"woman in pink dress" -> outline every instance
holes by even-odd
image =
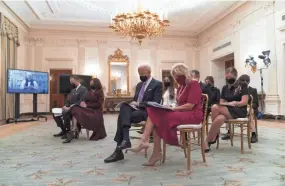
[[[137,148],[127,149],[136,153],[149,148],[149,144],[148,140],[151,133],[153,131],[154,142],[154,146],[152,155],[146,164],[142,164],[145,166],[154,166],[157,161],[161,161],[162,157],[161,148],[161,137],[167,144],[174,145],[178,145],[177,131],[176,127],[180,125],[187,124],[200,124],[203,118],[202,103],[202,92],[199,84],[197,81],[191,80],[190,72],[187,66],[180,63],[173,66],[171,73],[175,80],[180,85],[177,91],[177,95],[176,97],[178,106],[172,108],[171,107],[172,111],[170,110],[152,107],[147,107],[148,117],[146,123],[144,132],[141,138],[140,144]]]

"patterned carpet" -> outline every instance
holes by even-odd
[[[240,155],[240,138],[236,137],[234,143],[234,147],[231,147],[229,141],[222,141],[219,150],[213,149],[207,156],[207,163],[203,163],[200,150],[196,150],[192,151],[192,171],[186,171],[186,160],[183,155],[182,149],[175,147],[168,147],[167,152],[167,159],[165,164],[152,167],[144,167],[140,165],[146,161],[142,154],[136,155],[129,153],[125,155],[125,160],[117,163],[105,164],[102,160],[113,152],[114,146],[113,138],[116,128],[116,115],[105,115],[105,123],[107,130],[109,136],[105,139],[97,142],[91,141],[87,141],[85,131],[81,135],[79,140],[75,140],[70,144],[62,144],[60,139],[51,136],[58,131],[53,121],[43,122],[39,125],[0,140],[0,185],[10,186],[34,185],[38,186],[45,185],[54,186],[77,185],[92,186],[90,185],[103,186],[110,185],[115,186],[119,185],[148,186],[214,186],[218,185],[233,186],[249,185],[266,186],[285,186],[285,130],[273,128],[259,127],[259,143],[252,145],[252,152],[245,145],[245,155]],[[133,140],[133,145],[139,142],[137,140]]]

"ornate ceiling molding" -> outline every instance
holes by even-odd
[[[267,1],[263,6],[264,11],[265,15],[268,15],[274,12],[274,7],[275,1]]]

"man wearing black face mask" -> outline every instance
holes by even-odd
[[[68,137],[68,135],[66,135],[70,129],[70,114],[69,110],[72,105],[79,104],[83,101],[88,92],[87,88],[83,86],[80,84],[80,80],[78,76],[70,76],[70,82],[73,87],[74,87],[71,91],[69,95],[68,105],[67,103],[62,109],[62,116],[57,116],[53,115],[53,117],[56,122],[58,127],[60,127],[62,131],[60,133],[56,134],[54,134],[54,137],[60,137],[63,139],[67,139],[67,140],[62,143],[67,143],[71,141]]]
[[[114,140],[117,143],[116,148],[112,155],[105,159],[103,162],[108,163],[114,162],[125,159],[122,150],[127,148],[131,148],[131,144],[129,136],[129,131],[132,123],[138,123],[147,120],[147,112],[145,108],[141,107],[141,103],[150,101],[153,102],[161,103],[162,97],[162,82],[158,81],[151,77],[151,68],[147,65],[143,65],[138,68],[138,72],[140,77],[141,82],[138,83],[136,87],[134,99],[130,104],[121,104],[119,116],[117,122],[117,129],[116,134]],[[129,105],[131,105],[137,108],[136,110]]]

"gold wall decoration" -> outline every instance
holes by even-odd
[[[10,40],[14,40],[18,47],[20,45],[19,40],[19,34],[17,26],[16,26],[6,17],[4,16],[0,19],[3,19],[2,26],[2,33],[7,36]]]
[[[123,55],[123,52],[119,49],[117,49],[114,53],[114,54],[109,56],[108,59],[108,91],[107,95],[112,96],[128,96],[130,95],[129,88],[129,58],[127,55]],[[115,82],[117,82],[112,79],[112,67],[117,66],[111,63],[115,63],[119,66],[125,66],[125,68],[123,76],[125,77],[126,81],[126,91],[124,92],[122,91],[122,87],[118,88],[115,89],[117,90],[112,90],[112,88],[111,84]]]

